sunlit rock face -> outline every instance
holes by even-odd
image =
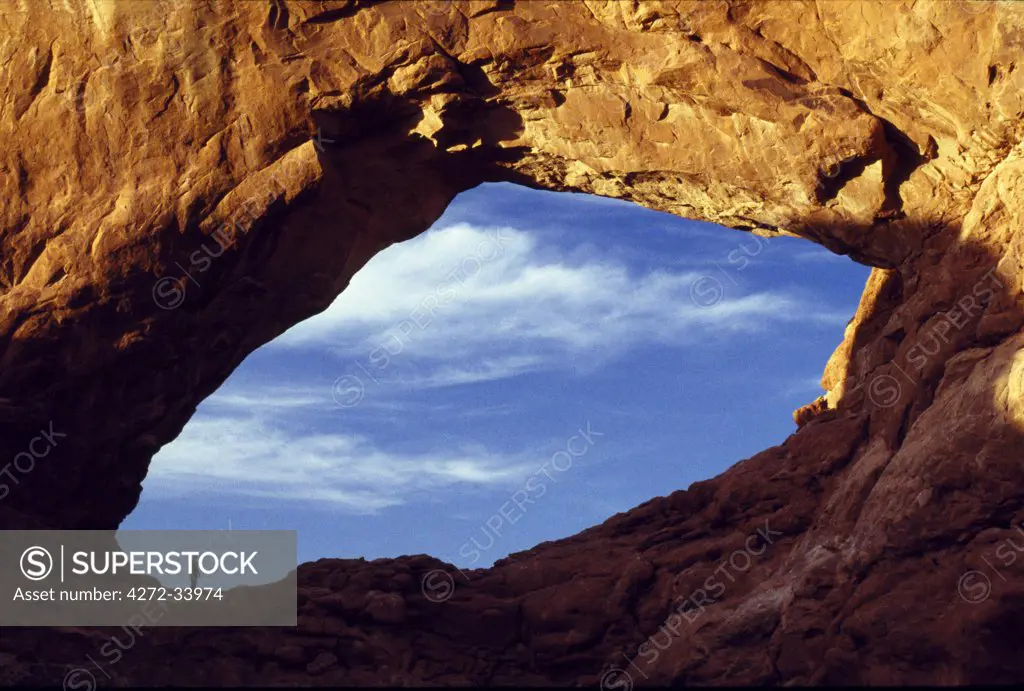
[[[156,0],[49,3],[21,0],[0,5],[0,186],[0,461],[6,463],[0,505],[2,527],[113,528],[134,508],[149,461],[250,351],[327,306],[374,252],[425,230],[459,191],[495,179],[628,199],[652,208],[766,235],[797,234],[877,268],[823,378],[824,399],[797,412],[800,430],[783,444],[737,464],[720,477],[657,499],[577,535],[447,581],[441,564],[427,557],[371,562],[323,561],[300,568],[300,625],[296,630],[149,630],[110,673],[131,683],[604,683],[610,689],[645,683],[956,683],[1024,680],[1015,634],[1024,624],[1024,559],[1016,558],[1024,509],[1024,340],[1021,290],[1024,265],[1024,4],[1003,1],[697,2],[161,2]],[[5,680],[57,681],[108,634],[77,629],[3,635]]]

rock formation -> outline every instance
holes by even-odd
[[[150,460],[250,351],[327,306],[374,252],[425,230],[458,192],[495,179],[627,199],[654,209],[763,234],[799,235],[875,268],[857,311],[824,374],[825,398],[798,412],[799,431],[783,444],[737,464],[721,476],[643,505],[571,538],[543,545],[464,576],[428,557],[362,562],[324,560],[300,567],[300,626],[296,629],[144,629],[116,666],[90,671],[101,683],[557,683],[626,688],[632,683],[946,683],[1022,681],[1024,670],[1016,635],[1024,624],[1024,572],[1013,541],[1024,518],[1024,312],[1021,293],[1024,264],[1024,2],[963,0],[599,1],[332,2],[107,0],[56,2],[17,0],[0,5],[0,397],[0,527],[112,528],[134,508]],[[0,653],[6,682],[58,682],[119,630],[6,630]]]

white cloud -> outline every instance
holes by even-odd
[[[274,386],[265,386],[255,390],[239,390],[235,387],[221,389],[212,396],[204,401],[202,405],[216,409],[277,412],[307,408],[315,408],[328,409],[333,407],[333,402],[324,392],[305,388]]]
[[[335,417],[339,412],[339,403],[332,398],[331,382],[325,381],[321,386],[311,385],[301,386],[245,385],[235,384],[230,379],[226,385],[201,403],[198,415],[202,417],[247,414],[272,418],[278,421],[308,419],[308,415],[321,412]],[[415,374],[403,375],[388,381],[388,385],[420,389],[426,389],[502,378],[530,371],[543,361],[539,358],[509,358],[485,361],[465,368],[453,367],[442,367],[425,375]],[[378,396],[368,396],[355,407],[343,409],[348,416],[358,412],[425,415],[457,413],[462,418],[499,415],[511,412],[515,407],[508,404],[477,407],[469,410],[454,403],[442,403],[434,399],[423,401],[395,399],[382,399]]]
[[[353,513],[369,513],[401,504],[423,493],[453,488],[460,485],[497,485],[523,478],[538,465],[522,457],[496,455],[479,446],[447,449],[443,452],[415,454],[390,453],[380,449],[364,436],[339,434],[303,434],[303,430],[273,425],[257,416],[225,416],[209,414],[192,420],[177,440],[160,451],[154,459],[145,483],[147,492],[168,494],[210,491],[217,494],[319,502]]]
[[[780,396],[784,397],[801,396],[822,396],[825,392],[821,385],[821,375],[800,378],[780,387],[779,392]]]
[[[338,414],[331,387],[337,375],[359,373],[367,398],[344,412],[350,416],[366,412],[387,419],[424,418],[450,408],[461,418],[502,414],[502,406],[473,410],[431,397],[426,403],[409,396],[378,397],[376,386],[396,392],[471,384],[569,366],[589,372],[632,347],[654,343],[678,347],[758,331],[781,324],[820,322],[843,326],[849,317],[821,309],[795,293],[745,292],[715,268],[631,271],[623,259],[577,248],[560,249],[542,244],[530,233],[512,229],[486,229],[460,224],[426,234],[380,253],[354,277],[349,288],[323,313],[296,326],[270,345],[289,358],[327,349],[339,358],[339,367],[307,377],[298,369],[274,386],[228,385],[206,401],[179,438],[155,456],[146,483],[147,492],[163,494],[210,492],[228,495],[323,503],[340,510],[367,514],[411,501],[425,493],[506,484],[525,477],[539,465],[536,455],[494,453],[481,445],[444,444],[444,449],[405,453],[384,450],[367,437],[348,433],[326,433],[315,413]],[[696,280],[720,288],[724,299],[712,307],[702,308],[690,297]],[[350,426],[359,424],[350,418],[332,418]]]
[[[454,366],[442,365],[425,375],[399,376],[393,383],[410,388],[425,389],[498,380],[542,369],[546,361],[540,356],[514,355],[508,357],[487,359],[477,363],[470,363],[465,366]]]
[[[792,253],[790,260],[796,262],[829,262],[852,261],[849,257],[835,253],[823,247],[816,247],[811,248]]]
[[[776,292],[745,293],[711,267],[701,288],[719,286],[724,299],[712,307],[697,306],[690,294],[705,272],[662,270],[638,274],[617,259],[541,245],[531,233],[509,228],[483,228],[460,224],[430,232],[381,252],[353,278],[350,286],[325,312],[290,329],[270,346],[275,348],[328,349],[342,358],[356,361],[371,376],[400,360],[428,367],[428,375],[399,378],[408,386],[432,386],[487,381],[558,366],[571,358],[612,358],[635,345],[651,343],[678,345],[704,341],[719,335],[758,331],[778,323],[819,322],[841,325],[847,317],[816,308],[798,296]]]

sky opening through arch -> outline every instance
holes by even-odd
[[[854,312],[869,269],[800,239],[766,239],[597,197],[543,192],[506,184],[487,184],[461,194],[428,232],[374,256],[331,307],[251,354],[218,391],[203,403],[180,436],[154,456],[139,504],[122,529],[296,529],[300,561],[429,553],[463,568],[476,568],[548,540],[566,537],[639,504],[718,474],[731,465],[783,440],[795,429],[790,412],[820,395],[819,376]]]

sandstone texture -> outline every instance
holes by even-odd
[[[1024,4],[1002,0],[560,1],[371,2],[15,0],[0,4],[0,458],[5,465],[0,528],[113,528],[135,507],[150,458],[251,351],[328,305],[374,252],[425,230],[457,193],[488,180],[629,199],[647,207],[762,234],[801,236],[874,268],[860,305],[823,374],[824,397],[797,412],[799,430],[783,444],[737,464],[721,476],[652,501],[591,529],[464,575],[426,555],[374,562],[325,560],[300,566],[300,625],[295,629],[144,629],[116,666],[92,673],[100,684],[556,684],[628,689],[631,684],[773,684],[1021,682],[1024,676],[1019,633],[1024,629],[1024,474]],[[4,630],[0,678],[7,683],[59,683],[120,629]],[[194,253],[221,241],[228,247],[191,280],[182,276]]]

